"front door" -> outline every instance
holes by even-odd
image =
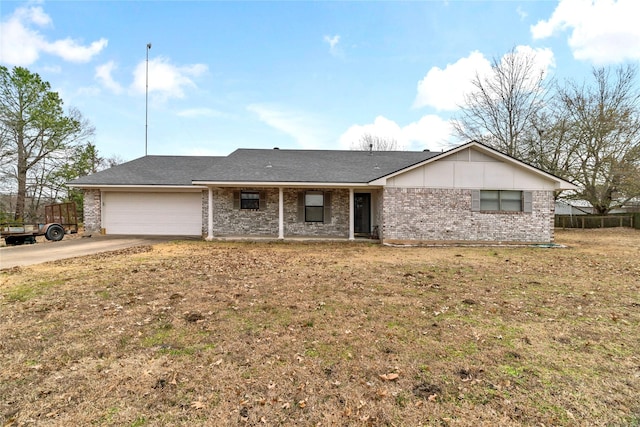
[[[356,235],[369,236],[371,232],[371,193],[354,193],[354,232]]]

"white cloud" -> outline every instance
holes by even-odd
[[[171,64],[167,58],[160,57],[149,60],[148,67],[148,90],[150,94],[155,93],[160,100],[165,100],[169,98],[183,98],[185,89],[191,87],[197,87],[192,79],[200,76],[208,71],[208,67],[203,64],[196,64],[180,66]],[[131,87],[132,91],[139,93],[145,93],[146,89],[146,69],[147,65],[145,61],[141,61],[136,67],[134,71],[134,79]]]
[[[36,31],[29,28],[29,24],[33,23],[39,26],[45,26],[49,21],[44,18],[46,16],[39,7],[32,7],[30,8],[19,8],[5,21],[0,24],[0,62],[18,66],[30,65],[38,59],[40,47],[44,42],[42,36]]]
[[[351,149],[360,139],[365,134],[369,134],[385,138],[396,139],[400,148],[412,150],[428,149],[435,150],[447,147],[453,144],[452,136],[452,127],[449,121],[443,119],[436,115],[427,115],[420,118],[417,122],[413,122],[405,126],[401,126],[394,121],[381,116],[376,117],[373,123],[362,125],[353,125],[339,137],[339,141],[342,148],[347,149]]]
[[[95,76],[98,81],[104,86],[116,94],[121,94],[123,89],[120,84],[113,79],[112,73],[117,67],[113,61],[110,61],[102,65],[96,67],[96,71]]]
[[[404,139],[411,144],[410,147],[421,149],[426,148],[433,150],[443,148],[447,148],[455,142],[452,137],[453,133],[453,129],[450,122],[436,115],[427,115],[414,122],[402,128]]]
[[[514,50],[516,55],[522,55],[528,58],[533,58],[534,64],[533,63],[535,73],[534,74],[537,78],[538,72],[543,72],[546,77],[550,69],[555,67],[555,59],[553,51],[548,48],[534,48],[524,45],[519,45]],[[504,61],[507,56],[511,55],[511,51],[503,56],[502,60]]]
[[[333,56],[342,56],[343,53],[339,46],[340,39],[339,35],[330,36],[326,35],[324,37],[324,41],[328,43],[330,48],[329,49],[330,54]]]
[[[448,64],[444,70],[436,67],[431,68],[424,78],[418,82],[416,98],[413,105],[414,108],[429,106],[439,111],[452,111],[457,110],[459,105],[464,104],[464,96],[474,90],[472,82],[477,74],[481,79],[491,73],[491,61],[485,58],[482,53],[474,50],[468,57],[462,58],[452,64]],[[524,55],[533,57],[538,69],[546,74],[549,69],[555,65],[553,52],[546,48],[533,48],[521,45],[514,49],[516,55]],[[509,51],[503,58],[511,54]]]
[[[433,107],[439,111],[448,110],[456,110],[460,104],[464,101],[464,95],[474,88],[471,83],[476,73],[484,75],[491,70],[491,66],[490,61],[486,59],[482,53],[474,50],[468,57],[462,58],[453,64],[449,64],[443,69],[436,67],[432,67],[428,72],[423,79],[418,82],[417,90],[418,92],[413,105],[416,108],[427,106]]]
[[[42,50],[48,53],[58,56],[67,61],[80,63],[89,62],[92,58],[103,50],[108,45],[108,39],[103,38],[90,44],[89,46],[82,46],[77,41],[67,38],[66,39],[60,40],[50,43],[43,43]]]
[[[326,127],[321,124],[319,119],[309,114],[301,112],[289,110],[278,106],[261,104],[251,104],[246,108],[250,111],[258,115],[259,119],[268,125],[288,135],[295,140],[300,147],[306,149],[311,149],[326,148],[328,138],[325,131]]]
[[[13,14],[0,24],[0,62],[18,66],[27,66],[33,64],[39,57],[42,51],[72,62],[88,62],[108,45],[108,40],[103,38],[92,43],[88,46],[84,46],[69,37],[61,40],[48,41],[37,29],[52,26],[52,20],[39,6],[19,7]]]
[[[571,31],[568,42],[576,59],[591,61],[597,64],[617,63],[627,60],[640,60],[640,25],[636,22],[640,12],[640,2],[633,0],[561,0],[549,19],[540,21],[531,27],[531,32],[534,39],[542,39],[550,37],[560,32]]]
[[[405,147],[404,140],[402,140],[402,129],[397,123],[382,116],[377,116],[373,123],[362,125],[353,125],[339,137],[339,144],[345,149],[350,149],[357,144],[361,137],[365,134],[369,134],[383,138],[395,139],[401,147]]]
[[[520,6],[519,5],[516,9],[516,12],[520,18],[521,21],[527,18],[528,17],[528,13]]]

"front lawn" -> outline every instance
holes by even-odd
[[[154,426],[161,425],[394,425],[399,426],[640,425],[640,231],[627,229],[556,232],[556,241],[567,248],[495,247],[394,248],[364,243],[281,243],[175,242],[0,271],[0,420],[6,425]]]

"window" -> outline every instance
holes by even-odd
[[[304,200],[305,218],[305,222],[324,222],[324,194],[321,192],[306,192]]]
[[[523,211],[523,191],[503,190],[480,190],[480,211],[495,211],[518,212]]]
[[[240,209],[247,210],[258,210],[260,207],[260,196],[259,192],[248,192],[242,191],[240,195]]]
[[[301,223],[311,223],[315,224],[320,223],[327,224],[331,224],[332,219],[331,202],[331,191],[305,191],[298,191],[297,198],[297,221]]]

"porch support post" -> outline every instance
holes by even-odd
[[[278,208],[278,239],[284,239],[284,203],[283,188],[279,186],[278,191],[279,191]]]
[[[354,192],[353,188],[349,188],[349,240],[353,240],[355,239],[354,234],[354,217],[355,219],[354,210]]]
[[[208,222],[207,235],[206,240],[208,241],[212,241],[214,237],[213,234],[213,189],[212,187],[208,187]]]

